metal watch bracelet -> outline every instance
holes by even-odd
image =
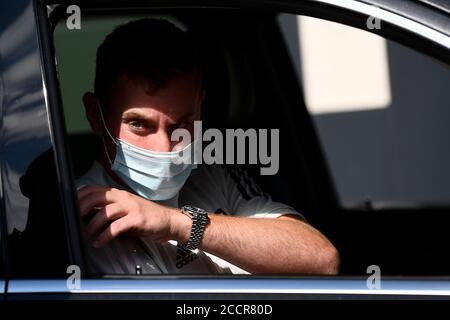
[[[203,237],[204,232],[208,221],[208,213],[203,209],[188,205],[186,205],[181,208],[181,212],[190,217],[192,221],[192,225],[189,240],[185,243],[181,243],[181,247],[186,248],[184,249],[194,250],[198,248]]]

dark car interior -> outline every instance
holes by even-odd
[[[280,170],[275,176],[260,176],[258,165],[249,165],[244,167],[257,181],[260,186],[276,200],[291,205],[304,215],[308,222],[320,230],[335,244],[341,255],[340,275],[364,275],[369,265],[379,265],[385,275],[448,275],[450,268],[450,256],[446,246],[450,241],[450,233],[446,230],[450,223],[450,208],[406,208],[375,210],[370,203],[360,209],[345,209],[341,207],[311,118],[305,106],[301,86],[296,76],[274,13],[262,11],[224,10],[207,12],[186,10],[182,11],[173,10],[168,13],[176,16],[197,33],[203,39],[207,70],[206,74],[207,94],[203,109],[204,126],[219,128],[280,128]],[[29,218],[26,230],[22,233],[13,233],[10,237],[10,245],[21,249],[10,252],[27,252],[28,258],[42,260],[42,265],[31,274],[22,254],[11,256],[15,276],[47,277],[64,276],[67,259],[63,232],[62,209],[54,199],[59,196],[53,160],[53,148],[35,160],[21,180],[21,190],[30,200]],[[79,177],[89,169],[99,147],[99,140],[90,133],[68,135],[66,141],[69,148],[71,165],[74,177]]]

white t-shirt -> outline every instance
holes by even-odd
[[[111,275],[136,274],[138,269],[141,274],[238,274],[247,272],[236,266],[216,256],[199,250],[193,255],[179,250],[176,241],[171,241],[160,243],[144,237],[138,238],[121,235],[102,248],[95,248],[85,240],[84,244],[90,274],[106,274]],[[271,200],[270,196],[264,193],[260,189],[248,175],[238,167],[218,165],[201,165],[193,170],[188,180],[178,194],[172,199],[156,202],[166,206],[179,208],[187,204],[201,208],[210,213],[219,213],[227,215],[263,218],[276,218],[284,214],[296,214],[302,219],[304,218],[291,207]],[[106,172],[98,162],[94,162],[90,170],[76,181],[77,189],[87,185],[105,186],[133,191],[116,183]]]

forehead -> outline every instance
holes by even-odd
[[[169,81],[165,85],[160,87],[156,87],[149,81],[138,79],[132,79],[124,75],[117,80],[110,96],[109,111],[117,115],[132,111],[142,110],[138,113],[146,112],[149,116],[156,113],[162,113],[168,116],[179,116],[185,113],[189,113],[200,107],[202,95],[201,82],[198,75],[194,73],[192,74],[180,75]]]

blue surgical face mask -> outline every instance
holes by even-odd
[[[194,155],[195,147],[198,147],[198,142],[194,141],[179,151],[165,152],[160,152],[150,151],[130,144],[122,140],[113,137],[109,131],[104,120],[100,104],[98,104],[103,125],[109,136],[116,145],[116,155],[112,163],[104,141],[103,142],[107,156],[111,165],[111,169],[133,190],[139,195],[150,200],[166,200],[175,196],[180,190],[190,175],[191,171],[195,168],[194,159]]]

